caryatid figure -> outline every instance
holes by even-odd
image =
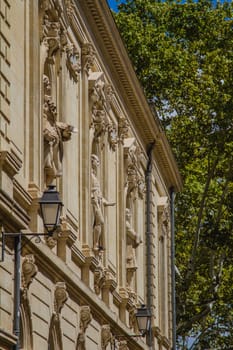
[[[44,86],[44,94],[43,117],[43,124],[44,146],[44,163],[46,179],[46,183],[47,185],[51,184],[54,179],[62,175],[63,144],[64,141],[70,140],[72,132],[78,132],[74,127],[66,123],[60,122],[57,121],[57,113],[56,106],[52,100],[51,95],[51,90],[50,83],[48,78],[45,74],[43,78]]]
[[[103,233],[104,222],[103,209],[104,206],[113,206],[116,204],[112,202],[108,202],[103,196],[101,191],[100,184],[99,180],[97,176],[97,170],[100,164],[100,162],[98,156],[92,153],[91,158],[91,201],[93,209],[94,218],[93,229],[93,250],[95,251],[99,251],[100,247],[100,240]]]

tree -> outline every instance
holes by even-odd
[[[177,348],[182,349],[230,349],[233,345],[233,293],[232,284],[233,272],[232,253],[233,239],[233,66],[233,3],[218,3],[214,6],[211,1],[205,0],[181,2],[176,1],[129,0],[119,6],[119,12],[113,14],[129,53],[137,75],[143,87],[148,100],[153,103],[164,125],[169,140],[176,156],[184,184],[183,192],[177,195],[176,204],[176,264],[180,272],[180,278],[177,278]],[[194,341],[192,345],[188,345],[191,336]]]

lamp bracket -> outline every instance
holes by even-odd
[[[5,255],[6,249],[5,247],[6,243],[6,237],[11,237],[13,238],[20,237],[20,238],[25,236],[29,237],[30,242],[34,237],[35,239],[35,243],[40,243],[41,241],[41,237],[44,236],[50,236],[50,234],[48,233],[20,233],[22,232],[16,233],[7,233],[1,232],[1,250],[2,248],[1,254],[1,258],[0,262],[4,262]],[[27,242],[21,247],[20,252],[22,249],[28,242]],[[12,254],[7,253],[10,255]]]

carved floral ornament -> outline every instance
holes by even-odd
[[[65,282],[57,282],[55,286],[54,295],[54,309],[55,313],[57,316],[58,318],[61,311],[61,310],[63,307],[68,298],[68,294],[66,290],[66,286]]]
[[[107,348],[108,344],[112,343],[113,339],[113,337],[110,329],[110,325],[106,324],[107,325],[103,325],[101,331],[101,349],[104,350]]]
[[[141,174],[140,169],[140,165],[142,152],[139,147],[136,143],[134,138],[126,138],[124,141],[124,154],[126,173],[126,181],[127,197],[132,196],[131,197],[135,198],[139,195],[139,198],[143,199],[145,191],[146,190],[144,177]]]
[[[80,313],[80,331],[78,335],[77,342],[76,350],[86,350],[86,344],[85,346],[86,337],[85,333],[87,328],[90,323],[92,319],[91,311],[89,306],[81,306]]]
[[[33,279],[36,275],[38,271],[38,269],[35,263],[35,259],[33,254],[28,254],[23,258],[22,269],[22,281],[23,295],[26,297],[28,289],[33,280]]]
[[[91,43],[87,42],[82,45],[82,53],[81,57],[82,61],[82,66],[84,70],[88,75],[89,73],[89,71],[94,64],[95,55],[95,51]]]
[[[67,59],[66,64],[70,74],[70,76],[77,84],[78,80],[79,74],[81,70],[81,65],[80,54],[77,48],[72,43],[68,43],[66,47]]]

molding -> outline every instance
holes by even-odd
[[[11,178],[13,178],[19,171],[22,166],[22,161],[12,150],[11,152],[7,151],[0,151],[0,169],[1,169]]]
[[[13,199],[4,191],[0,188],[0,221],[4,221],[4,224],[6,224],[9,228],[13,227],[11,228],[23,229],[27,228],[28,224],[29,224],[30,218],[29,216],[23,208]],[[5,220],[6,216],[7,218],[7,223],[5,223]]]
[[[16,345],[17,341],[17,336],[13,335],[13,334],[6,331],[0,328],[0,339],[1,345],[6,346],[11,346]]]

